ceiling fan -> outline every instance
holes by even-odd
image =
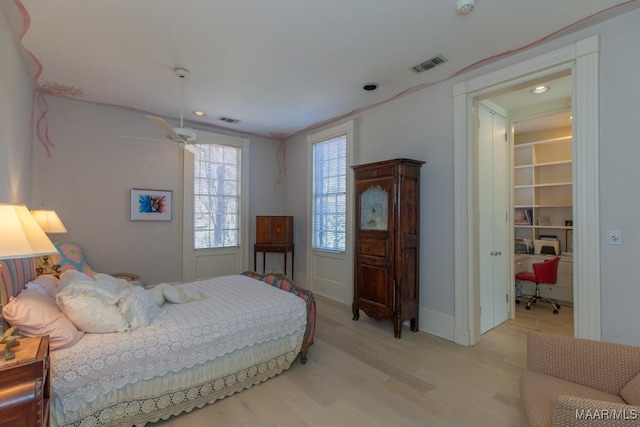
[[[172,128],[165,120],[159,117],[148,115],[145,116],[163,131],[167,139],[178,143],[179,147],[187,150],[195,154],[199,154],[201,150],[195,146],[197,135],[193,129],[185,128],[183,124],[184,102],[184,80],[188,78],[190,74],[189,71],[183,68],[176,68],[175,71],[176,75],[182,80],[181,95],[180,127],[176,128]],[[144,139],[150,139],[148,138],[143,138],[129,137],[127,138]]]

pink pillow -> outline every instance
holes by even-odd
[[[30,283],[35,283],[45,290],[49,296],[53,296],[54,291],[55,291],[59,284],[60,280],[56,277],[52,275],[47,274],[41,275],[33,279]]]
[[[3,316],[10,325],[18,327],[21,335],[29,337],[46,335],[50,336],[50,348],[53,350],[70,347],[79,341],[85,333],[78,330],[72,322],[68,320],[58,307],[54,299],[40,292],[26,288],[18,296],[7,303],[3,309]]]

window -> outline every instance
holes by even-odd
[[[312,192],[313,196],[312,207],[312,244],[315,249],[320,249],[341,252],[345,252],[346,246],[346,225],[347,155],[347,134],[313,143],[313,187]]]
[[[201,152],[194,155],[194,249],[203,249],[239,246],[240,228],[240,201],[241,185],[240,181],[241,147],[213,144],[197,144]]]

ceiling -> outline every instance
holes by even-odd
[[[89,102],[117,106],[172,119],[180,118],[181,83],[173,69],[182,66],[191,72],[184,84],[185,119],[193,124],[248,133],[283,138],[402,96],[541,41],[571,32],[640,6],[637,1],[605,0],[478,0],[471,14],[463,15],[456,13],[456,0],[321,0],[313,1],[285,0],[120,0],[98,1],[74,0],[9,0],[0,2],[0,6],[17,41],[21,38],[23,61],[39,87],[47,93],[78,98]],[[420,74],[409,69],[439,54],[448,61]],[[377,82],[379,89],[369,92],[362,90],[364,83]],[[235,125],[217,119],[222,116],[241,120]],[[194,109],[207,112],[203,118],[191,114]],[[149,132],[159,131],[150,123]]]

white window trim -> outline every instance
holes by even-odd
[[[306,268],[308,280],[311,281],[313,276],[311,269],[313,268],[312,261],[314,252],[320,252],[337,256],[343,256],[348,264],[349,277],[352,277],[353,251],[353,195],[354,189],[353,178],[353,174],[350,170],[354,163],[354,121],[350,120],[327,129],[311,134],[307,136],[307,195],[308,193],[307,202],[307,251]],[[313,144],[319,142],[336,137],[341,135],[346,135],[346,146],[347,184],[346,207],[346,222],[345,251],[344,253],[313,248]],[[345,296],[345,300],[348,300],[348,296]]]
[[[186,150],[181,150],[183,156],[183,229],[182,244],[183,262],[182,281],[192,281],[195,277],[195,264],[189,261],[194,250],[194,226],[193,221],[194,211],[193,207],[194,199],[194,155]],[[241,147],[241,186],[240,209],[240,220],[241,226],[239,240],[242,252],[242,263],[244,270],[248,269],[248,263],[250,258],[249,239],[250,234],[249,225],[249,193],[250,171],[250,140],[237,137],[229,137],[218,135],[219,141],[212,140],[210,143]],[[219,251],[223,253],[230,248],[214,248],[210,249],[199,249],[199,251]],[[206,142],[197,142],[201,144]]]

